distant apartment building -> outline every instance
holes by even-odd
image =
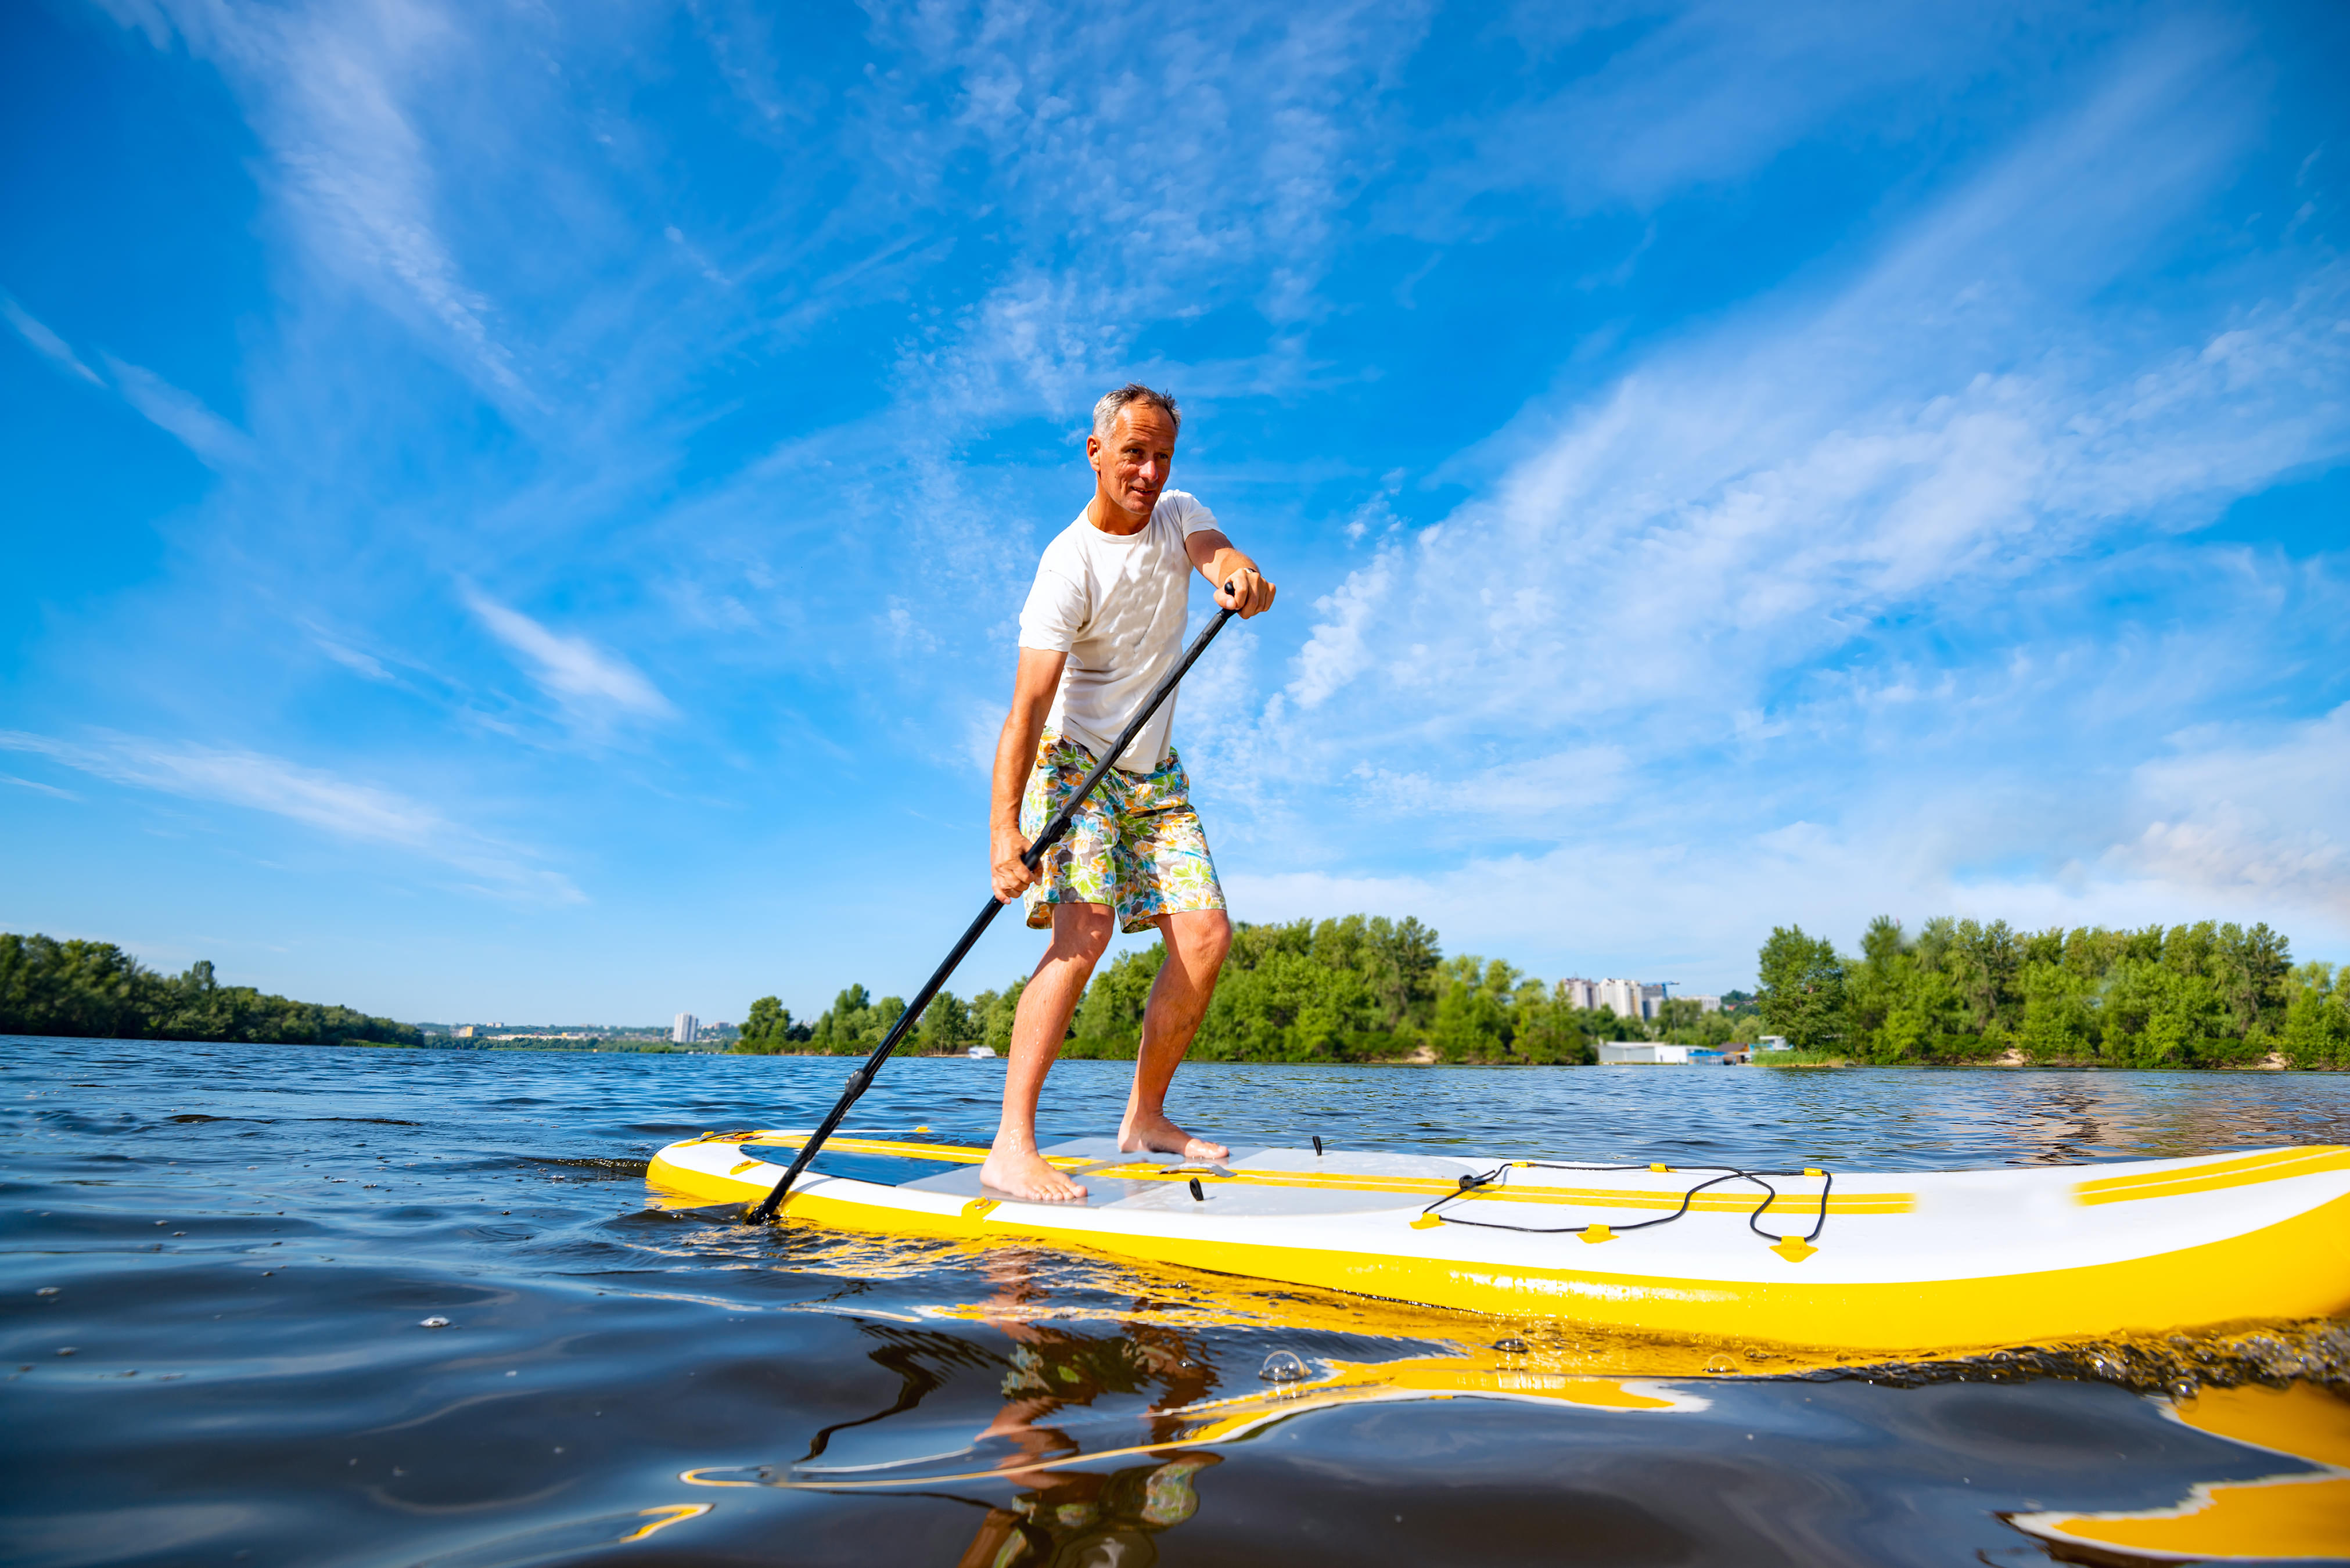
[[[1582,1010],[1609,1009],[1623,1019],[1652,1017],[1652,1012],[1643,1009],[1644,996],[1652,992],[1661,993],[1662,986],[1650,986],[1622,979],[1593,980],[1574,976],[1558,981],[1558,994],[1568,1005]]]
[[[1619,979],[1605,979],[1596,982],[1593,989],[1594,1000],[1591,1006],[1609,1008],[1620,1018],[1635,1019],[1647,1017],[1642,1006],[1642,993],[1647,989],[1638,982]]]
[[[1659,1016],[1672,982],[1638,982],[1623,979],[1591,980],[1575,976],[1559,981],[1559,995],[1568,1005],[1586,1011],[1607,1006],[1621,1018],[1654,1021]],[[1702,1012],[1718,1012],[1722,1005],[1719,996],[1685,996],[1679,1000],[1696,1002]]]
[[[464,1039],[470,1039],[474,1037],[476,1033],[476,1026],[472,1024],[465,1024],[456,1029],[454,1033],[456,1038]]]
[[[672,1044],[690,1044],[698,1040],[700,1030],[699,1020],[692,1014],[680,1012],[674,1018],[671,1037]]]

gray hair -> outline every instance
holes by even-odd
[[[1170,394],[1151,389],[1139,383],[1130,382],[1103,395],[1095,406],[1092,431],[1097,438],[1107,441],[1120,411],[1135,402],[1146,402],[1158,408],[1169,420],[1180,435],[1181,416],[1175,399]]]

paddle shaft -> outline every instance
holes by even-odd
[[[868,1057],[851,1076],[841,1097],[804,1145],[780,1181],[747,1216],[747,1223],[762,1223],[771,1219],[791,1187],[915,1023],[1006,902],[993,896]],[[1235,611],[1222,607],[1159,684],[1127,729],[1022,856],[1023,863],[1033,872],[1040,867],[1045,854],[1066,835],[1080,807],[1144,728]]]

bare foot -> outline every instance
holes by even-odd
[[[1065,1202],[1085,1198],[1087,1189],[1064,1176],[1034,1149],[1018,1150],[1000,1148],[993,1149],[980,1168],[980,1179],[985,1186],[1008,1193],[1022,1200],[1040,1202]]]
[[[1129,1113],[1120,1127],[1118,1147],[1122,1152],[1154,1152],[1178,1155],[1189,1161],[1219,1161],[1230,1156],[1227,1147],[1191,1136],[1161,1113],[1148,1114]]]

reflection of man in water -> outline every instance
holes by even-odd
[[[1181,1334],[1163,1325],[1128,1320],[1117,1338],[1090,1338],[1036,1322],[1032,1305],[1047,1298],[1019,1254],[998,1253],[984,1263],[997,1293],[979,1309],[983,1318],[1014,1342],[1011,1370],[1003,1379],[1004,1407],[980,1438],[1009,1438],[1033,1458],[1076,1450],[1079,1445],[1043,1422],[1069,1407],[1088,1407],[1104,1395],[1138,1395],[1156,1383],[1163,1391],[1145,1413],[1152,1440],[1170,1439],[1179,1434],[1184,1422],[1171,1412],[1197,1404],[1215,1389],[1218,1376],[1202,1354]],[[1149,1312],[1155,1304],[1145,1299],[1135,1303],[1137,1312]]]
[[[981,1308],[981,1316],[1015,1343],[1003,1386],[1005,1405],[979,1438],[1006,1439],[1026,1459],[1041,1461],[1082,1451],[1080,1443],[1045,1423],[1065,1408],[1091,1406],[1099,1397],[1160,1389],[1145,1416],[1151,1440],[1171,1440],[1184,1424],[1173,1412],[1204,1399],[1217,1386],[1217,1375],[1197,1345],[1163,1325],[1128,1321],[1118,1337],[1094,1339],[1035,1322],[1033,1306],[1046,1296],[1020,1256],[1002,1252],[985,1265],[998,1290]],[[1030,1490],[1013,1505],[992,1508],[957,1568],[1009,1568],[1010,1563],[1110,1561],[1138,1568],[1157,1559],[1148,1536],[1190,1518],[1198,1506],[1191,1477],[1220,1459],[1213,1454],[1192,1452],[1109,1472],[1029,1468],[1006,1469],[1006,1476]],[[1144,1299],[1135,1308],[1145,1313],[1154,1304]]]
[[[957,1568],[1045,1568],[1048,1564],[1115,1564],[1117,1568],[1147,1568],[1158,1559],[1150,1537],[1191,1517],[1199,1506],[1191,1478],[1198,1471],[1221,1461],[1219,1455],[1187,1451],[1162,1463],[1129,1466],[1112,1471],[1045,1472],[1040,1484],[1010,1504],[993,1506],[957,1563]]]

